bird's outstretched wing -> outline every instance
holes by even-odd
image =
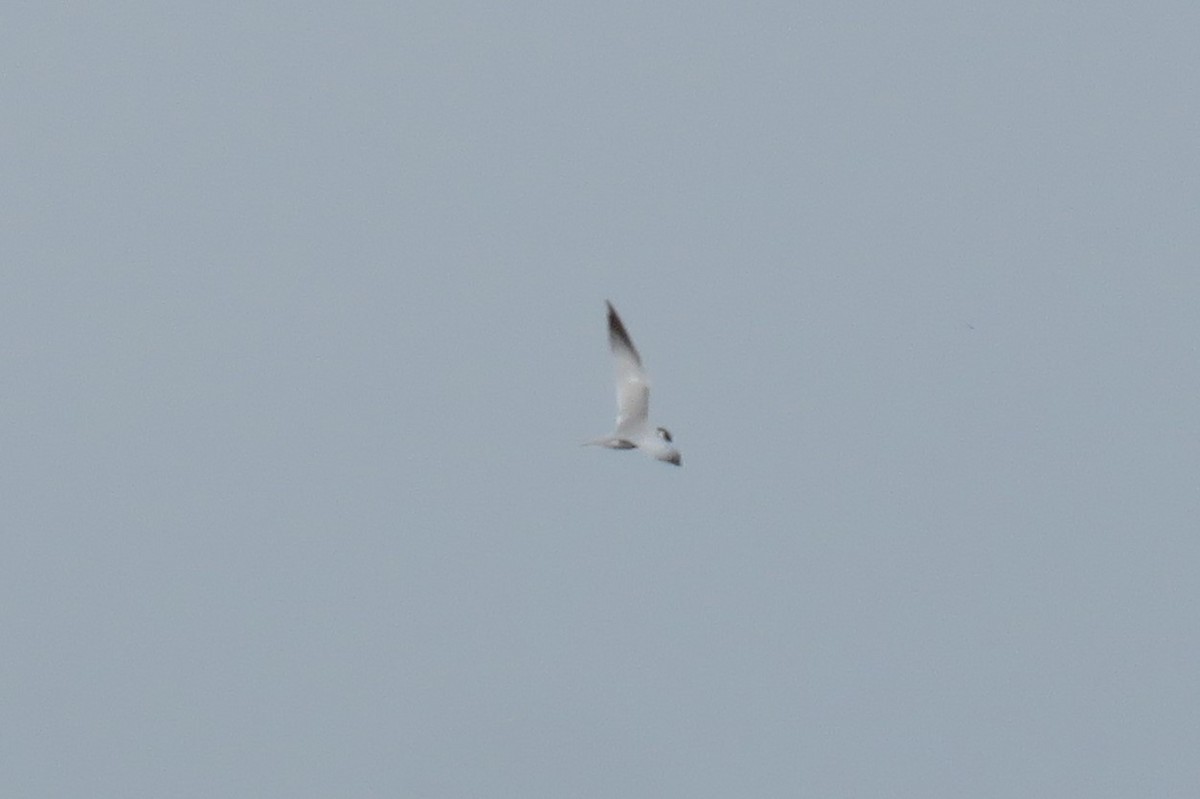
[[[647,422],[649,386],[639,355],[630,337],[612,304],[608,301],[608,324],[610,347],[614,357],[618,412],[616,436],[626,437],[642,432]]]

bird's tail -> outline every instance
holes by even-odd
[[[583,442],[580,446],[599,446],[614,449],[632,449],[637,446],[632,442],[616,436],[610,435]]]

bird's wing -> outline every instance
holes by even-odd
[[[649,385],[638,354],[628,333],[612,305],[608,303],[608,326],[610,347],[614,357],[618,412],[616,435],[627,436],[642,432],[648,417]]]

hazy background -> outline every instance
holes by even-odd
[[[108,4],[10,3],[0,17],[0,341],[3,360],[0,424],[0,791],[11,797],[1194,797],[1200,794],[1200,303],[1200,8],[1194,3],[948,3],[521,2]],[[604,299],[617,305],[654,378],[652,417],[675,433],[684,467],[577,445],[610,429],[615,411],[604,327]]]

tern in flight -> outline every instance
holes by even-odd
[[[658,460],[681,466],[681,453],[673,446],[671,434],[663,427],[650,427],[648,421],[649,384],[638,353],[630,337],[612,304],[607,302],[607,316],[610,348],[614,357],[618,412],[615,433],[584,443],[615,449],[639,449]]]

